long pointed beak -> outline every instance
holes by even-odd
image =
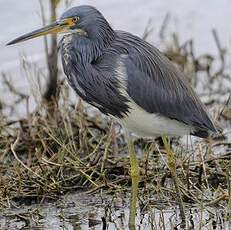
[[[40,29],[38,29],[36,30],[21,36],[13,40],[6,44],[6,45],[10,45],[25,41],[31,39],[41,36],[48,35],[46,34],[58,33],[64,30],[64,29],[67,25],[67,24],[55,22],[51,24]]]

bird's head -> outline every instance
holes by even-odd
[[[98,10],[91,6],[82,6],[74,7],[70,9],[63,13],[63,14],[58,20],[53,23],[49,25],[31,32],[21,36],[11,41],[6,45],[12,45],[24,41],[49,34],[54,34],[63,33],[65,34],[70,33],[74,33],[80,36],[84,36],[88,37],[92,39],[101,37],[107,37],[107,39],[114,36],[114,32],[106,20],[103,16]]]

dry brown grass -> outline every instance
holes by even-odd
[[[97,112],[89,112],[89,108],[80,101],[77,105],[71,103],[65,91],[65,85],[61,84],[59,97],[49,105],[45,103],[41,103],[35,112],[22,119],[11,121],[1,110],[0,155],[0,208],[3,209],[23,204],[38,203],[57,199],[62,195],[69,192],[82,191],[89,193],[95,193],[103,189],[109,193],[126,191],[130,189],[129,163],[125,139],[118,124],[114,124]],[[179,179],[179,185],[185,204],[189,206],[193,205],[202,207],[215,206],[225,211],[225,219],[230,218],[228,210],[230,203],[231,188],[230,173],[231,144],[228,140],[229,132],[211,137],[209,140],[201,140],[191,143],[191,139],[188,139],[188,144],[184,145],[178,139],[174,139],[172,145],[176,156],[177,172]],[[176,35],[173,36],[175,42],[166,52],[167,56],[181,66],[187,72],[191,82],[195,88],[204,88],[202,96],[206,97],[206,104],[212,108],[218,107],[214,113],[217,120],[230,131],[231,116],[230,99],[227,99],[228,92],[226,87],[222,85],[224,81],[231,82],[231,78],[224,66],[225,57],[215,32],[213,32],[219,48],[218,69],[214,68],[215,58],[208,54],[196,58],[193,52],[193,42],[190,41],[179,47]],[[140,161],[141,172],[140,195],[139,200],[141,212],[144,212],[154,205],[160,209],[164,206],[175,206],[176,194],[166,162],[166,153],[159,141],[153,142],[137,139],[135,145]],[[7,82],[10,92],[16,94],[23,100],[27,100],[27,96],[19,93]],[[201,86],[200,81],[201,76],[207,79],[209,83]],[[221,101],[221,96],[226,99]],[[47,108],[52,105],[52,109]]]
[[[40,202],[46,199],[57,199],[59,195],[78,190],[86,190],[91,193],[103,188],[109,191],[120,191],[129,189],[130,182],[126,143],[118,125],[112,125],[111,121],[103,118],[97,111],[95,116],[89,116],[85,107],[80,102],[76,107],[69,105],[67,99],[62,99],[62,103],[55,103],[54,114],[47,113],[45,105],[28,117],[11,123],[4,118],[1,122],[1,132],[0,143],[1,147],[0,158],[0,204],[3,209],[22,202]],[[230,156],[230,144],[221,136],[207,141],[200,141],[195,143],[192,150],[190,146],[183,146],[178,140],[174,140],[174,149],[177,161],[177,172],[180,179],[180,186],[185,202],[198,204],[211,205],[227,204],[230,184],[229,178]],[[146,203],[152,202],[154,196],[173,205],[175,194],[172,184],[169,180],[170,174],[166,162],[166,155],[164,150],[157,145],[138,138],[136,142],[136,148],[139,153],[142,178],[140,186],[144,193],[149,199],[144,199]],[[221,153],[213,151],[220,145]],[[204,191],[210,191],[209,195],[205,196]],[[225,147],[227,151],[223,152]]]

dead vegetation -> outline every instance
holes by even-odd
[[[33,113],[28,113],[27,117],[13,121],[1,109],[0,155],[0,208],[4,209],[12,207],[17,207],[23,204],[39,203],[58,199],[61,195],[75,191],[83,191],[87,193],[96,193],[103,189],[108,193],[125,192],[130,189],[129,163],[126,144],[120,126],[107,119],[96,111],[89,112],[89,107],[80,101],[76,104],[71,102],[67,86],[60,80],[55,99],[53,97],[52,110],[46,109],[49,104],[42,102]],[[194,54],[193,41],[188,41],[181,45],[176,35],[173,35],[173,43],[166,48],[166,55],[180,66],[187,73],[190,81],[200,94],[213,113],[219,123],[225,128],[223,133],[212,137],[208,140],[189,140],[184,145],[180,140],[174,139],[172,144],[176,156],[177,172],[179,179],[179,186],[183,196],[183,201],[188,205],[208,207],[215,206],[223,211],[223,217],[227,222],[230,218],[229,210],[231,190],[230,171],[231,145],[230,140],[231,104],[229,95],[231,80],[230,70],[226,68],[226,52],[221,46],[217,35],[214,29],[213,33],[219,52],[219,58],[215,58],[210,53],[198,57]],[[137,139],[135,143],[140,160],[141,174],[140,192],[141,196],[139,200],[141,213],[145,213],[152,206],[162,209],[163,205],[171,207],[175,205],[176,195],[166,162],[166,154],[160,143]],[[10,93],[15,94],[20,102],[28,100],[28,96],[18,92],[4,74],[5,81]],[[162,37],[164,32],[162,27]]]

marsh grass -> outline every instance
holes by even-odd
[[[80,100],[76,103],[72,103],[65,84],[59,82],[58,95],[51,103],[43,101],[38,105],[36,110],[21,119],[11,120],[1,109],[0,130],[0,207],[3,211],[8,208],[19,207],[25,204],[35,204],[55,201],[65,194],[76,192],[95,194],[103,191],[109,194],[123,194],[130,190],[131,181],[129,171],[129,162],[126,143],[120,126],[91,108]],[[172,145],[176,160],[176,170],[178,178],[178,185],[186,207],[198,207],[205,210],[209,207],[215,207],[219,210],[223,210],[223,217],[225,221],[230,220],[230,197],[231,193],[230,168],[231,148],[230,139],[230,103],[229,88],[223,81],[230,83],[231,79],[225,67],[225,55],[215,31],[213,32],[220,54],[216,61],[221,64],[213,66],[215,58],[208,53],[197,58],[193,52],[193,41],[189,41],[180,46],[177,36],[173,35],[173,43],[171,47],[167,47],[166,55],[178,64],[186,72],[190,71],[190,81],[195,88],[204,88],[202,95],[206,98],[205,102],[214,112],[217,121],[226,127],[226,132],[215,135],[207,140],[192,140],[188,138],[186,144],[179,139],[172,139]],[[139,205],[141,214],[149,211],[153,207],[160,210],[176,206],[177,197],[167,164],[166,152],[160,139],[154,140],[135,139],[135,146],[139,159],[141,174]],[[27,96],[18,92],[7,80],[7,86],[10,92],[23,100],[28,100]],[[200,75],[207,79],[207,84],[201,86]],[[222,102],[220,98],[226,98]]]
[[[36,112],[29,114],[27,118],[21,119],[10,123],[6,118],[1,120],[0,155],[0,203],[1,209],[13,207],[19,207],[24,204],[41,203],[58,200],[61,195],[74,192],[97,193],[103,190],[108,194],[125,192],[130,190],[129,162],[126,144],[123,134],[118,124],[114,124],[97,112],[89,112],[89,108],[80,101],[77,105],[71,105],[67,97],[61,92],[60,100],[55,103],[54,113],[50,114],[47,109],[48,104],[42,104]],[[181,144],[176,138],[172,144],[176,159],[176,165],[179,185],[185,204],[205,207],[214,206],[228,210],[228,202],[230,198],[230,150],[230,145],[223,135],[206,141],[200,140],[193,144],[193,149],[189,146]],[[175,206],[177,197],[167,164],[166,152],[160,143],[137,139],[135,144],[141,170],[141,177],[139,203],[142,212],[148,211],[152,206],[162,208]],[[214,151],[219,145],[222,152]]]

